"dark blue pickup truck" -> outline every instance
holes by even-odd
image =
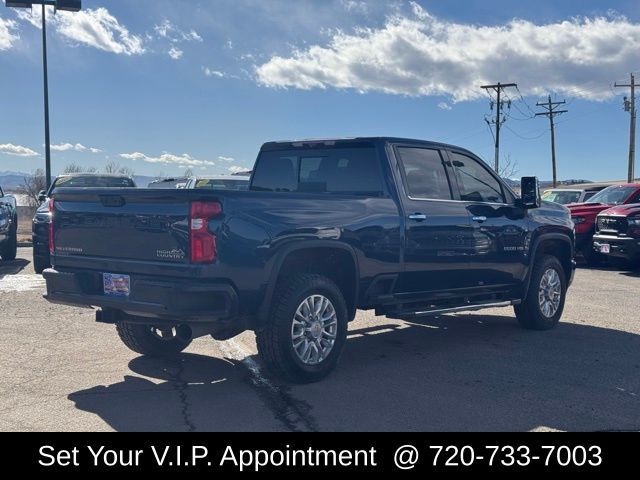
[[[518,321],[528,329],[549,330],[559,321],[575,268],[573,223],[565,206],[541,202],[536,178],[523,178],[521,199],[477,157],[465,149],[437,143],[395,138],[359,138],[351,139],[267,143],[261,148],[248,191],[104,189],[57,189],[51,201],[53,268],[44,271],[49,302],[97,307],[97,321],[115,324],[123,343],[140,354],[167,355],[183,351],[194,337],[210,334],[217,339],[228,339],[248,329],[256,331],[258,351],[267,366],[290,381],[308,382],[320,379],[334,368],[346,341],[347,325],[359,309],[374,309],[376,314],[403,319],[513,304]]]

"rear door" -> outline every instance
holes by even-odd
[[[515,200],[511,193],[505,188],[491,169],[479,159],[471,156],[466,152],[448,151],[450,161],[457,185],[462,208],[467,211],[473,228],[472,245],[468,258],[469,266],[467,280],[473,287],[491,287],[498,290],[504,288],[509,289],[520,283],[524,275],[526,262],[526,253],[525,242],[527,241],[528,221],[523,209],[515,206]]]
[[[443,152],[436,148],[426,148],[414,145],[395,145],[395,157],[399,160],[403,188],[399,189],[405,217],[405,239],[404,268],[395,291],[417,297],[430,296],[440,291],[449,295],[468,286],[466,276],[472,231],[468,212],[465,204],[455,200],[449,170],[444,160]]]

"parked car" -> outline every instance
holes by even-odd
[[[169,189],[184,188],[184,187],[189,179],[188,177],[177,177],[175,178],[167,178],[155,180],[148,184],[148,188],[153,189]]]
[[[0,186],[0,258],[5,261],[10,261],[15,260],[17,253],[17,236],[18,220],[16,199],[11,195],[6,195]]]
[[[602,255],[594,250],[593,245],[593,236],[595,232],[596,216],[610,207],[640,202],[640,184],[622,184],[620,185],[612,185],[599,192],[586,202],[579,204],[569,204],[567,206],[571,212],[572,219],[575,225],[576,239],[576,249],[581,252],[589,265],[597,265],[603,259]]]
[[[566,207],[541,200],[536,177],[523,177],[521,199],[480,159],[463,148],[425,141],[390,138],[360,138],[356,139],[266,143],[260,151],[248,191],[184,189],[158,193],[152,190],[61,189],[54,193],[52,252],[54,268],[44,271],[49,302],[98,308],[96,320],[114,325],[123,343],[143,355],[173,355],[187,347],[193,338],[210,334],[217,339],[228,339],[248,329],[256,331],[258,352],[270,369],[290,381],[313,382],[333,371],[346,341],[347,323],[355,318],[357,309],[374,309],[376,314],[401,319],[511,305],[522,327],[543,331],[554,327],[560,319],[575,266],[573,225]]]
[[[631,268],[640,264],[640,203],[627,205],[619,205],[603,211],[597,216],[596,227],[596,232],[593,239],[593,246],[595,251],[604,255],[624,259]]]
[[[229,176],[220,175],[216,176],[202,176],[189,178],[185,188],[190,189],[229,190],[248,190],[250,177],[242,176]]]
[[[564,205],[576,203],[584,203],[606,187],[606,185],[595,185],[583,188],[558,188],[546,190],[542,195],[542,200],[558,203]]]
[[[49,248],[50,209],[49,200],[55,191],[59,188],[86,188],[93,187],[116,188],[135,188],[136,184],[130,176],[114,174],[77,173],[60,175],[55,179],[47,192],[41,191],[39,199],[41,203],[33,217],[32,225],[33,264],[35,272],[39,274],[51,266]]]

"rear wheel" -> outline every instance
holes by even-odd
[[[521,304],[514,307],[517,319],[521,326],[527,329],[538,330],[547,330],[556,326],[563,312],[567,286],[563,267],[556,257],[549,255],[542,255],[537,261],[532,271],[529,289],[525,298]]]
[[[255,334],[259,353],[268,368],[288,381],[306,383],[317,381],[328,375],[336,366],[346,340],[348,317],[345,300],[335,283],[323,276],[312,274],[303,274],[284,281],[280,286],[274,298],[270,317],[265,326]]]
[[[17,255],[17,221],[14,221],[14,225],[10,233],[8,238],[0,244],[0,256],[3,260],[8,261],[12,261],[16,259]]]
[[[137,353],[144,355],[163,357],[176,355],[188,347],[192,340],[190,328],[183,326],[165,326],[159,327],[122,321],[116,324],[116,328],[121,340],[128,348]]]

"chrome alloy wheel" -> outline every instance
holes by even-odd
[[[554,316],[560,307],[562,292],[562,286],[559,274],[555,269],[550,268],[546,270],[541,279],[539,289],[539,304],[540,310],[545,317],[550,318]]]
[[[294,316],[291,331],[292,344],[297,357],[306,365],[317,365],[327,358],[334,346],[338,327],[335,308],[329,299],[322,295],[311,295],[302,302],[297,309]]]
[[[160,340],[165,341],[170,341],[177,337],[179,333],[177,327],[159,327],[151,326],[150,329],[153,336]]]

